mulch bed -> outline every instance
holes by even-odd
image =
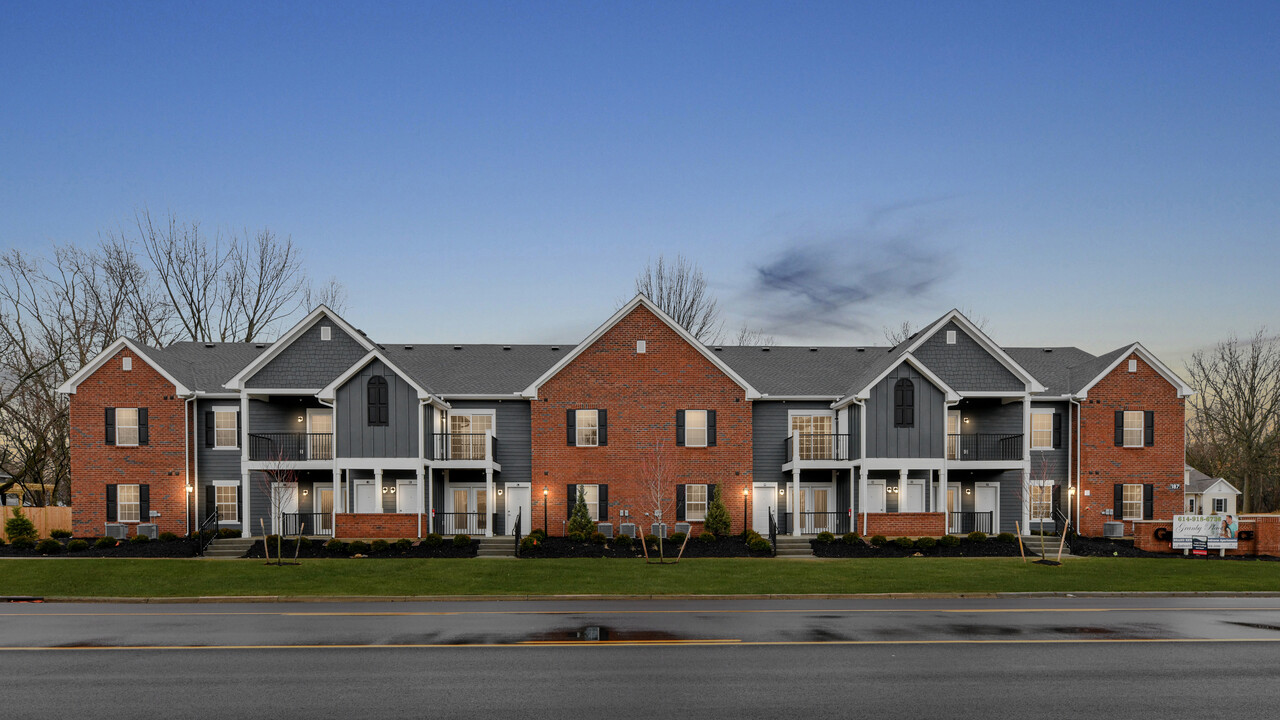
[[[1184,555],[1180,550],[1168,553],[1144,551],[1135,547],[1133,540],[1083,537],[1077,536],[1069,541],[1072,555],[1091,557],[1165,558],[1191,559],[1280,561],[1280,557],[1271,556],[1231,555],[1220,557],[1215,550],[1204,556]]]
[[[384,551],[369,550],[362,553],[365,557],[378,559],[411,558],[468,558],[476,556],[480,541],[474,539],[466,546],[456,547],[450,537],[439,544],[430,546],[423,542],[416,542],[406,549],[402,549],[393,543]],[[344,549],[339,552],[330,552],[327,547],[328,540],[320,539],[303,539],[301,547],[297,549],[297,558],[303,559],[352,557],[348,545],[344,542]],[[295,544],[293,540],[284,540],[281,545],[283,558],[287,562],[295,558]],[[262,540],[256,540],[244,557],[251,558],[265,558]],[[277,552],[275,543],[270,548],[273,561]]]
[[[195,542],[183,539],[168,542],[156,540],[144,543],[134,543],[121,540],[116,546],[102,550],[95,546],[95,539],[85,538],[90,543],[87,549],[75,552],[67,552],[64,544],[63,552],[47,557],[154,558],[185,558],[194,557],[196,553]],[[25,550],[15,548],[7,543],[0,547],[0,557],[41,557],[42,553],[35,549]]]
[[[550,537],[531,549],[520,552],[522,558],[644,558],[644,553],[639,541],[633,541],[630,547],[620,547],[615,540],[609,540],[600,545],[589,541],[579,542],[562,537]],[[690,538],[684,549],[683,558],[768,557],[772,552],[756,553],[749,550],[745,541],[740,536],[719,537],[715,541],[705,542],[695,538]],[[663,543],[663,553],[667,559],[675,558],[680,552],[681,543],[666,539]],[[651,545],[649,551],[649,558],[658,558],[658,549]]]
[[[929,549],[903,548],[892,542],[876,547],[862,541],[849,544],[839,539],[831,543],[823,543],[812,539],[810,543],[816,556],[827,558],[896,558],[913,556],[917,554],[927,557],[1019,557],[1019,550],[1017,544],[1004,542],[991,538],[981,542],[973,542],[961,537],[961,543],[954,547],[944,547],[937,545]]]

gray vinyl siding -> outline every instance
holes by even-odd
[[[196,461],[197,477],[196,500],[198,508],[197,516],[205,518],[213,509],[207,506],[207,487],[217,481],[241,481],[241,449],[214,449],[205,447],[205,413],[216,407],[240,407],[239,399],[225,400],[197,400],[196,407],[194,446]]]
[[[849,443],[851,455],[851,459],[861,459],[862,455],[861,440],[861,430],[862,414],[864,410],[863,406],[855,405],[849,406],[850,428],[849,427],[850,436]]]
[[[997,359],[955,323],[951,322],[927,339],[913,354],[945,383],[958,391],[1007,391],[1019,392],[1025,390],[1025,385]],[[951,346],[946,343],[947,331],[956,331],[956,343]]]
[[[1014,469],[1001,471],[967,471],[959,473],[953,473],[949,480],[952,484],[960,487],[961,497],[961,510],[968,512],[974,512],[976,493],[972,492],[976,482],[996,482],[1000,484],[998,501],[999,513],[999,526],[995,532],[1016,532],[1016,524],[1022,520],[1022,471]]]
[[[1073,429],[1069,420],[1070,415],[1067,403],[1036,402],[1032,400],[1032,409],[1052,408],[1059,415],[1062,428],[1060,448],[1049,450],[1031,450],[1031,480],[1051,480],[1055,484],[1065,484],[1067,479],[1068,451],[1072,441],[1071,436]],[[1028,426],[1027,433],[1032,432]]]
[[[893,370],[872,389],[866,405],[869,419],[866,458],[941,458],[944,452],[946,431],[944,401],[944,393],[904,362]],[[894,428],[893,385],[901,378],[908,378],[913,382],[915,395],[915,422],[913,428]]]
[[[961,434],[1024,434],[1023,402],[1004,403],[998,398],[977,398],[975,399],[963,399],[956,407],[961,413]]]
[[[306,413],[308,409],[326,408],[315,397],[295,396],[277,396],[268,401],[250,400],[248,404],[249,414],[248,432],[253,433],[306,433]],[[297,421],[300,416],[303,422]]]
[[[495,459],[502,468],[501,472],[495,474],[495,483],[516,482],[530,482],[532,478],[531,433],[531,414],[529,402],[520,400],[485,401],[481,400],[448,400],[454,410],[494,410],[498,445]]]
[[[297,389],[306,388],[320,389],[326,386],[367,354],[367,350],[356,340],[327,318],[322,317],[262,368],[247,380],[246,387],[255,388]],[[331,341],[321,340],[321,326],[331,326]]]
[[[250,533],[260,535],[264,527],[271,533],[271,503],[266,473],[254,471],[250,473],[249,483],[250,499]]]
[[[790,430],[788,411],[793,410],[823,410],[830,409],[830,402],[802,402],[768,401],[756,400],[753,404],[752,412],[753,422],[753,477],[756,482],[785,482],[791,479],[780,470],[787,460],[785,450],[786,438]]]
[[[375,359],[338,389],[336,395],[335,439],[337,457],[352,458],[413,458],[418,456],[420,406],[416,389],[381,361]],[[375,375],[385,378],[388,388],[388,424],[384,426],[369,426],[367,382]]]

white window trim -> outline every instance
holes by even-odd
[[[599,409],[580,409],[575,411],[575,447],[599,447]],[[582,417],[582,413],[593,413],[595,420],[594,431],[595,429],[595,442],[587,444],[582,442],[583,425],[581,421]]]
[[[1227,511],[1227,498],[1219,497],[1211,498],[1213,513],[1215,514],[1225,514]],[[1221,503],[1222,510],[1218,510],[1219,503]]]
[[[235,433],[235,442],[231,445],[218,445],[217,413],[224,413],[233,412],[237,414],[237,421],[239,420],[238,415],[240,408],[237,406],[214,406],[209,409],[214,413],[214,445],[213,450],[228,451],[226,450],[238,451],[240,438],[239,427],[239,421],[233,429]]]
[[[1056,414],[1056,410],[1043,408],[1039,409],[1032,408],[1031,413],[1031,426],[1029,429],[1031,433],[1031,450],[1053,450],[1053,429],[1052,416]],[[1047,445],[1037,445],[1035,441],[1036,434],[1035,427],[1035,416],[1050,416],[1050,424],[1047,432],[1049,440]]]
[[[138,413],[139,408],[135,407],[118,407],[114,409],[115,435],[115,445],[121,447],[139,447],[140,433]],[[134,429],[135,442],[129,443],[124,443],[120,442],[120,432],[122,427],[130,427]],[[135,413],[133,424],[128,426],[122,425],[120,421],[120,411],[127,411],[131,410]]]
[[[452,424],[451,419],[454,417],[488,416],[490,419],[490,426],[495,435],[497,430],[496,409],[460,409],[450,410],[445,417],[445,424],[446,432],[452,432]]]
[[[330,341],[332,338],[332,326],[328,325],[322,325],[320,329],[321,341]]]
[[[141,485],[137,483],[130,483],[126,484],[117,484],[117,501],[116,514],[117,522],[134,524],[145,522],[141,517],[141,494],[140,489]],[[134,488],[137,495],[137,501],[128,504],[137,506],[138,519],[128,520],[123,519],[123,509],[125,505],[121,498],[120,488],[130,487]]]
[[[1138,483],[1123,483],[1124,490],[1122,492],[1122,511],[1123,517],[1120,519],[1124,521],[1143,520],[1143,508],[1145,491],[1142,484]],[[1132,516],[1126,511],[1127,507],[1133,502],[1124,498],[1130,487],[1138,487],[1137,516]]]
[[[686,484],[685,489],[685,522],[704,522],[711,500],[707,491],[708,484]],[[690,512],[689,487],[699,487],[703,488],[704,499],[701,503],[703,507],[701,513],[701,517],[692,517]]]
[[[210,484],[216,488],[239,488],[242,484],[238,481],[226,480],[215,480]],[[220,518],[219,525],[240,525],[239,517],[241,510],[239,502],[236,502],[236,520],[226,520]],[[217,505],[217,491],[215,488],[215,505]]]
[[[1052,490],[1053,484],[1049,482],[1032,482],[1029,487],[1034,488],[1047,488],[1048,497],[1043,502],[1037,503],[1032,492],[1028,490],[1028,517],[1031,522],[1041,522],[1053,520],[1053,503]],[[1042,517],[1037,517],[1035,511],[1038,504],[1045,506],[1047,510],[1046,514]]]
[[[1123,447],[1128,448],[1140,448],[1145,446],[1145,416],[1144,411],[1140,411],[1125,410],[1123,415],[1124,421],[1124,440]],[[1136,444],[1131,444],[1129,441],[1130,430],[1129,425],[1129,416],[1135,415],[1139,418],[1138,429],[1138,440]]]
[[[591,518],[593,522],[599,522],[599,484],[594,484],[584,483],[576,485],[574,501],[576,505],[577,500],[576,495],[579,488],[583,490],[584,497]],[[587,496],[586,488],[594,488],[594,500]]]
[[[707,447],[709,438],[709,414],[707,410],[699,409],[685,409],[685,425],[684,429],[685,435],[685,447]],[[700,413],[702,418],[701,431],[702,429],[702,443],[691,443],[689,440],[689,431],[692,426],[690,422],[691,413]]]

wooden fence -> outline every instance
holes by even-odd
[[[72,507],[22,507],[21,512],[35,524],[40,538],[48,538],[51,530],[58,529],[72,530]],[[0,511],[0,534],[7,542],[8,538],[4,531],[4,524],[19,508],[15,506],[1,506]]]

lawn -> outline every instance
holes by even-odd
[[[744,559],[688,559],[676,565],[655,566],[632,560],[598,559],[498,560],[361,560],[339,559],[307,560],[296,566],[276,567],[253,561],[110,559],[0,560],[0,595],[32,595],[48,597],[276,596],[531,595],[562,594],[655,594],[958,593],[1060,591],[1280,591],[1280,563],[1255,561],[1218,561],[1162,559],[1088,558],[1069,560],[1059,568],[1025,563],[1017,559],[965,559],[931,558],[808,560]]]

